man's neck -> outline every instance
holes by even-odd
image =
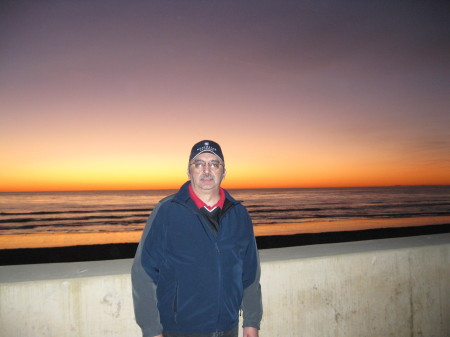
[[[216,204],[219,200],[220,199],[220,195],[219,188],[210,190],[207,190],[197,189],[191,184],[193,190],[197,197],[208,206],[212,206]]]

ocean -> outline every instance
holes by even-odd
[[[356,219],[381,219],[433,216],[450,216],[450,186],[393,186],[391,187],[339,188],[258,189],[250,189],[228,190],[235,198],[242,201],[247,208],[255,225],[311,222]],[[142,230],[150,212],[160,199],[175,192],[174,190],[141,190],[137,191],[88,191],[66,192],[0,192],[0,235],[12,234],[56,233],[79,232],[113,232]]]

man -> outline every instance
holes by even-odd
[[[238,337],[239,311],[243,312],[243,337],[257,337],[262,314],[259,259],[251,220],[244,206],[233,198],[220,185],[226,174],[224,158],[220,145],[210,140],[204,140],[194,145],[189,158],[188,173],[190,180],[183,185],[177,193],[164,199],[155,207],[148,220],[135,256],[132,272],[133,296],[136,319],[142,330],[144,337]]]

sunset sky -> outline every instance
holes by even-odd
[[[222,145],[228,173],[224,186],[228,188],[279,187],[315,187],[450,184],[450,6],[444,1],[391,1],[351,0],[305,1],[17,1],[7,0],[0,3],[0,191],[11,191],[178,188],[185,180],[188,156],[193,143],[203,139],[213,139]]]

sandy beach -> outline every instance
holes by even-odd
[[[254,228],[256,237],[267,236],[277,236],[301,234],[358,231],[387,228],[396,228],[441,225],[450,224],[450,216],[443,216],[439,217],[425,217],[409,218],[387,219],[353,220],[325,222],[293,223],[266,225],[259,225]],[[0,249],[46,248],[78,246],[134,243],[139,242],[142,231],[129,231],[126,232],[84,233],[60,233],[17,235],[0,235]]]

